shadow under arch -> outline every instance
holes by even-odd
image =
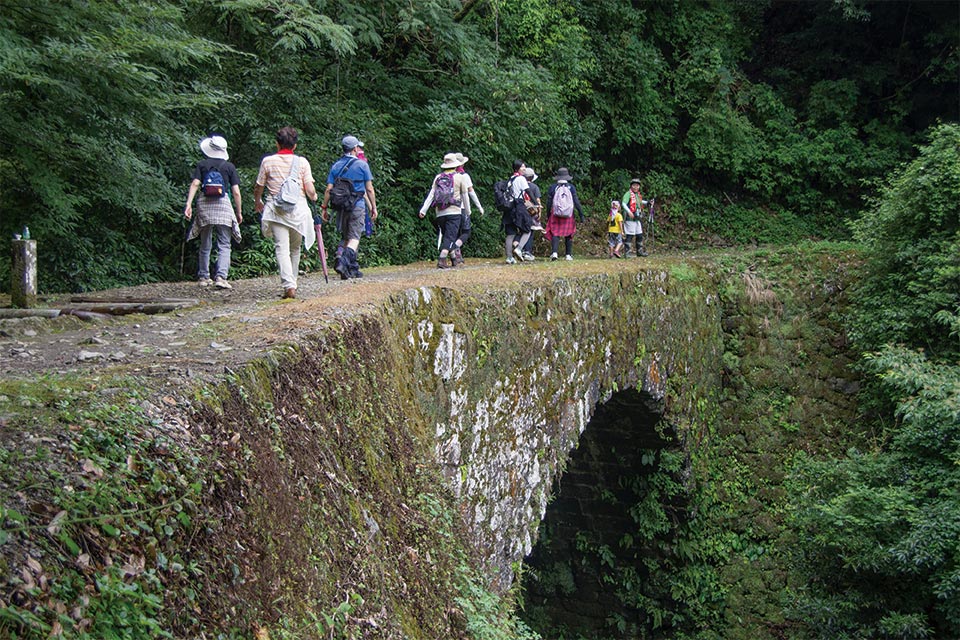
[[[663,419],[662,406],[645,392],[629,389],[618,392],[597,408],[570,457],[539,528],[538,542],[525,560],[521,578],[525,622],[545,638],[647,638],[654,625],[649,612],[650,604],[669,606],[669,602],[662,603],[656,572],[657,560],[668,551],[677,524],[686,517],[682,490],[683,452],[674,432]]]

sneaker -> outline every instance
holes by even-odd
[[[508,257],[506,260],[506,264],[510,265],[515,264],[516,264],[516,260],[512,257]]]
[[[514,245],[513,252],[519,261],[523,261],[523,254],[522,250],[519,245],[520,244],[515,243]]]
[[[201,287],[207,287],[213,284],[213,280],[209,278],[203,278],[199,279],[198,284]]]
[[[567,261],[571,261],[573,260],[573,256],[569,254],[568,253],[565,257],[566,262]]]
[[[555,252],[550,255],[550,259],[551,261],[555,261],[558,260],[558,254]]]
[[[226,279],[218,277],[214,282],[214,286],[220,289],[232,289],[232,286]]]
[[[531,262],[535,261],[535,257],[533,254],[524,252],[522,256],[523,261],[527,262]]]

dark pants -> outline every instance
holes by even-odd
[[[572,236],[564,236],[565,244],[565,255],[572,255]],[[551,240],[552,249],[552,253],[558,253],[559,244],[560,238],[559,236],[553,236]]]
[[[460,225],[458,239],[461,245],[465,245],[472,233],[472,226],[470,216],[465,213],[461,213],[460,220]]]
[[[441,234],[440,252],[451,251],[454,247],[456,241],[460,233],[461,225],[461,215],[449,215],[436,218],[436,225],[438,229],[438,233]]]

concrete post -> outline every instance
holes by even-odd
[[[36,305],[37,297],[37,247],[36,240],[20,240],[12,240],[11,252],[12,258],[11,285],[11,301],[13,307],[30,308]]]

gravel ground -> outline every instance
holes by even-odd
[[[497,260],[473,259],[463,268],[439,271],[432,262],[364,270],[365,278],[343,281],[332,271],[328,283],[320,272],[301,275],[297,300],[280,300],[281,289],[278,276],[233,281],[231,291],[199,286],[196,282],[157,283],[87,294],[92,297],[116,300],[134,300],[171,298],[196,300],[196,305],[177,311],[152,315],[136,314],[86,321],[70,316],[0,320],[0,374],[6,378],[29,377],[44,373],[81,373],[105,367],[116,367],[139,376],[159,376],[165,384],[179,384],[184,377],[214,376],[231,367],[257,356],[276,344],[287,343],[329,321],[335,321],[374,308],[396,293],[423,285],[481,291],[492,286],[505,286],[615,270],[633,270],[651,263],[652,258],[629,260],[580,259],[572,262],[539,260],[532,264],[508,266]],[[60,308],[68,304],[71,296],[45,296],[38,307]]]

